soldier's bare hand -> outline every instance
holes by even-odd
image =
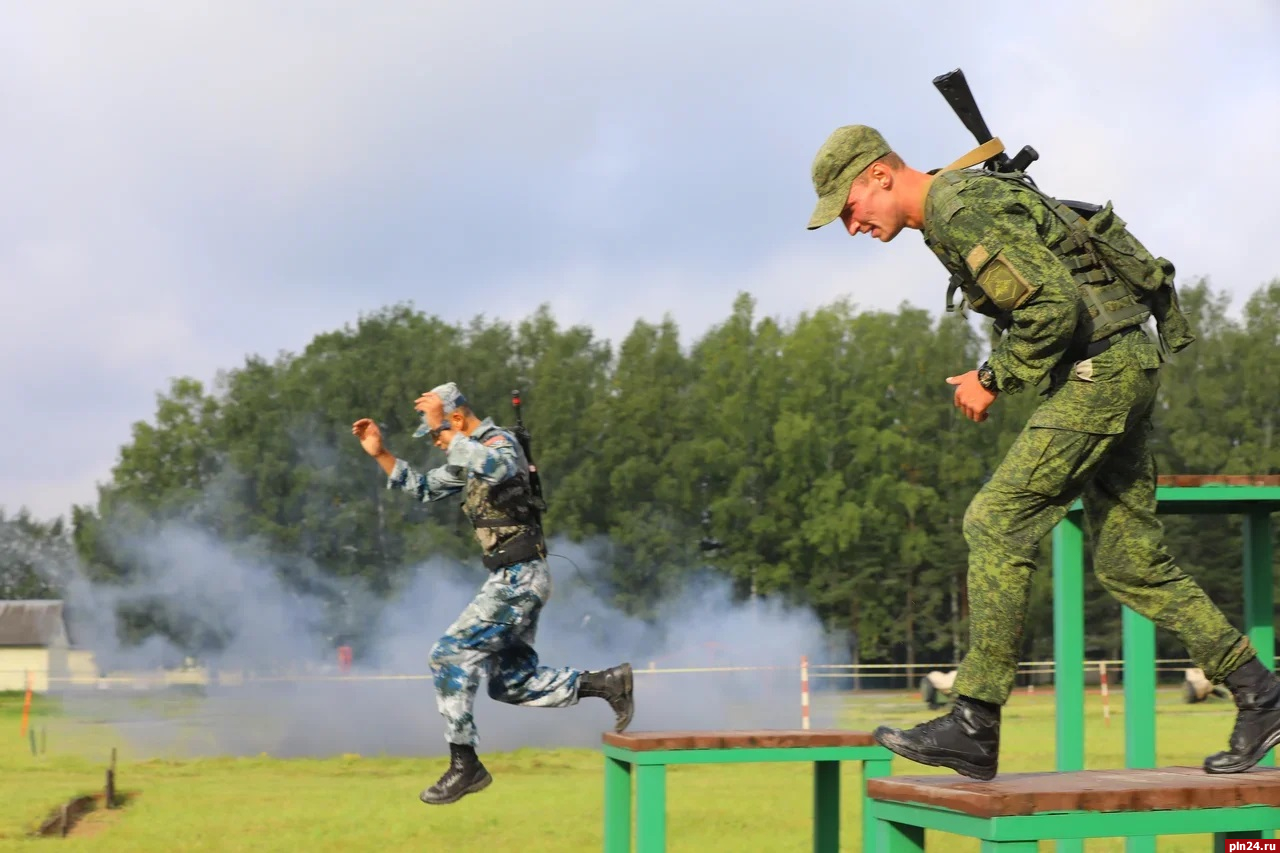
[[[978,379],[976,369],[959,376],[947,377],[946,382],[956,387],[954,398],[955,406],[961,409],[965,416],[975,422],[985,421],[988,417],[987,410],[995,400],[997,395],[983,387]]]
[[[379,456],[384,450],[381,431],[378,426],[372,419],[362,418],[353,424],[352,432],[359,440],[364,450],[371,456]]]
[[[428,392],[421,395],[415,400],[414,409],[432,418],[436,424],[442,421],[444,417],[442,400],[436,395]]]

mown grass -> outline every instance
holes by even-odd
[[[49,732],[48,751],[32,756],[29,741],[18,736],[22,695],[0,695],[0,850],[29,850],[51,845],[99,851],[596,851],[602,846],[602,758],[593,749],[527,749],[483,756],[496,781],[487,791],[446,807],[425,807],[416,795],[442,771],[444,759],[344,756],[324,759],[252,757],[142,759],[123,750],[118,757],[118,788],[135,797],[124,809],[91,813],[68,839],[35,839],[29,835],[57,804],[77,795],[102,790],[111,748],[119,739],[109,726],[60,725],[58,705],[36,697],[31,725]],[[812,768],[802,764],[753,765],[673,767],[668,770],[668,851],[683,851],[811,851]],[[1157,735],[1159,763],[1199,765],[1205,755],[1222,748],[1232,725],[1233,709],[1221,700],[1189,707],[1170,689],[1159,696]],[[1005,711],[1001,772],[1048,770],[1054,765],[1053,696],[1017,694]],[[881,722],[912,724],[932,716],[913,693],[821,696],[821,702],[835,702],[841,727],[866,730]],[[1087,699],[1087,767],[1123,767],[1123,695],[1113,692],[1111,724],[1104,726],[1099,695]],[[857,765],[844,766],[843,850],[860,850]],[[1209,836],[1168,836],[1160,840],[1159,851],[1206,850]],[[928,846],[954,853],[977,851],[976,842],[930,833]],[[950,773],[895,760],[895,774]],[[1089,851],[1121,851],[1122,841],[1089,841]]]

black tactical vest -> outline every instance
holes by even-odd
[[[473,527],[484,554],[483,561],[488,568],[494,569],[515,563],[545,557],[546,552],[541,523],[541,513],[545,509],[533,494],[529,479],[528,464],[518,442],[507,431],[495,426],[471,433],[471,438],[484,443],[499,435],[511,444],[518,460],[518,473],[494,485],[477,476],[469,477],[463,491],[461,510]]]

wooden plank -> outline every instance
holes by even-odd
[[[871,733],[845,730],[753,730],[749,731],[672,731],[604,733],[602,741],[610,745],[635,751],[760,748],[790,748],[876,745]]]
[[[959,776],[910,776],[884,777],[867,780],[867,794],[872,798],[902,803],[916,803],[950,809],[979,817],[1023,815],[1060,811],[1082,811],[1103,812],[1206,808],[1227,808],[1244,805],[1280,806],[1280,768],[1256,768],[1244,774],[1207,775],[1201,767],[1166,767],[1162,768],[1008,774],[983,782]]]
[[[1191,487],[1225,485],[1270,486],[1280,486],[1280,475],[1234,475],[1212,474],[1172,474],[1157,476],[1157,486]]]

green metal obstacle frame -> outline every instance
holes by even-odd
[[[1256,839],[1280,823],[1280,770],[1267,768],[1233,776],[1207,775],[1198,767],[1005,774],[985,783],[954,776],[925,777],[891,776],[868,782],[869,810],[875,833],[874,849],[883,853],[919,853],[924,850],[926,828],[980,839],[983,853],[1035,853],[1041,840],[1056,839],[1056,849],[1082,844],[1083,839],[1201,833],[1215,833],[1216,849],[1222,851],[1222,838]]]
[[[1263,838],[1280,825],[1280,770],[1274,769],[1274,754],[1269,754],[1258,768],[1246,774],[1212,776],[1197,768],[1156,768],[1155,731],[1155,625],[1126,607],[1122,619],[1124,661],[1125,770],[1084,771],[1084,540],[1081,505],[1077,502],[1053,534],[1056,729],[1056,774],[1016,774],[985,783],[951,777],[896,777],[869,781],[867,819],[874,822],[875,849],[892,853],[923,850],[926,827],[982,839],[983,849],[1034,850],[1037,840],[1056,839],[1058,853],[1079,853],[1088,837],[1125,837],[1128,853],[1154,853],[1156,835],[1214,832],[1218,848],[1225,837]],[[1156,488],[1159,514],[1242,514],[1244,518],[1243,553],[1244,627],[1265,665],[1275,670],[1275,648],[1271,514],[1280,508],[1280,477],[1162,476]]]
[[[953,775],[890,776],[892,755],[864,732],[654,732],[605,735],[604,850],[608,853],[631,851],[633,775],[636,807],[636,843],[640,853],[666,850],[666,765],[791,761],[814,763],[813,850],[832,853],[840,848],[840,761],[862,762],[862,850],[884,853],[921,853],[927,828],[981,839],[983,852],[1034,853],[1040,840],[1055,840],[1058,853],[1081,853],[1084,838],[1125,837],[1128,853],[1154,853],[1156,835],[1213,833],[1219,851],[1225,838],[1267,838],[1280,824],[1280,775],[1271,753],[1250,773],[1218,776],[1196,767],[1157,767],[1155,744],[1155,625],[1125,607],[1123,614],[1125,733],[1125,769],[1084,770],[1084,539],[1081,504],[1076,503],[1053,533],[1056,733],[1056,772],[1005,774],[988,783]],[[1243,574],[1245,607],[1243,626],[1267,667],[1275,669],[1271,514],[1280,508],[1280,476],[1244,477],[1178,476],[1160,478],[1157,492],[1159,514],[1243,514]]]
[[[866,808],[866,787],[870,780],[890,774],[892,753],[880,745],[866,732],[766,730],[762,731],[610,733],[604,734],[605,774],[604,819],[604,853],[624,853],[631,850],[633,772],[635,777],[636,849],[641,853],[659,853],[666,850],[666,766],[671,765],[812,761],[814,769],[813,842],[814,853],[837,853],[840,849],[840,762],[853,760],[862,763],[861,797]],[[872,822],[863,819],[862,850],[872,849]],[[726,849],[752,850],[749,840],[726,841]]]

